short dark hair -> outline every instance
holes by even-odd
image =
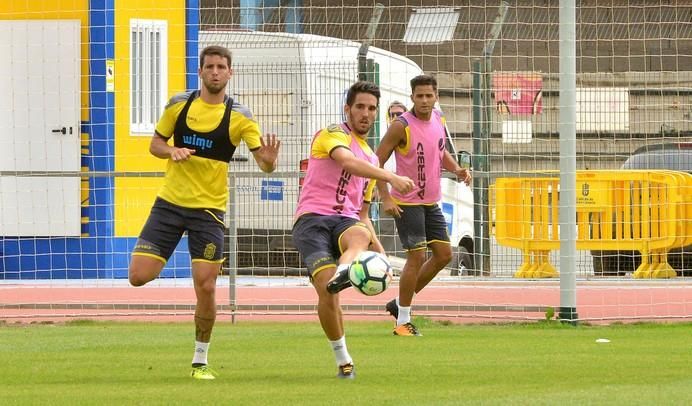
[[[204,64],[204,60],[206,56],[211,55],[215,55],[220,56],[226,58],[229,68],[231,67],[232,58],[232,54],[230,50],[222,46],[214,45],[205,47],[200,54],[200,68],[203,68]]]
[[[375,84],[371,82],[365,81],[360,81],[353,84],[349,89],[347,93],[346,102],[347,105],[352,106],[358,93],[368,93],[376,97],[379,105],[381,93],[379,87]]]
[[[410,80],[410,83],[412,94],[417,86],[422,86],[431,85],[436,92],[437,90],[437,81],[434,76],[422,74],[424,75],[419,75],[415,77]]]

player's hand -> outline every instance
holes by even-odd
[[[403,194],[409,193],[415,186],[414,182],[410,178],[403,176],[394,175],[391,181],[389,182],[394,189]]]
[[[259,159],[267,164],[274,165],[277,160],[280,146],[281,144],[280,140],[277,138],[276,134],[265,134],[265,138],[260,137],[261,146],[257,152]]]
[[[393,217],[400,217],[402,210],[390,196],[382,201],[382,208],[384,212],[392,216]]]
[[[174,161],[175,162],[180,162],[187,161],[190,157],[192,155],[195,153],[195,149],[181,148],[173,147],[173,149],[170,154],[170,159]]]
[[[472,178],[470,169],[464,168],[459,168],[454,172],[457,177],[460,181],[463,181],[467,186],[471,186],[470,185]]]

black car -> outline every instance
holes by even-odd
[[[637,149],[623,164],[622,169],[640,170],[651,169],[665,169],[692,173],[692,143],[667,143],[645,146]],[[594,274],[598,276],[616,276],[634,272],[641,263],[641,254],[636,251],[592,251]],[[679,276],[692,276],[692,244],[684,247],[672,250],[668,253],[668,262]]]

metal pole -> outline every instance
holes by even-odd
[[[384,5],[377,3],[374,7],[373,14],[368,25],[365,37],[358,51],[358,64],[359,70],[358,75],[358,79],[362,81],[369,80],[367,61],[367,55],[369,47],[373,40],[376,32],[376,30],[384,10]]]
[[[474,152],[473,156],[474,182],[474,244],[474,267],[484,275],[490,275],[491,270],[489,237],[490,231],[490,222],[488,214],[489,204],[488,194],[490,171],[490,163],[488,157],[490,150],[490,140],[492,128],[491,80],[489,74],[492,70],[492,64],[491,60],[495,45],[507,15],[509,3],[504,0],[500,5],[487,42],[483,50],[483,60],[474,60],[473,77],[473,104],[474,134],[473,138]]]
[[[481,172],[480,185],[482,189],[481,197],[479,204],[481,211],[479,219],[482,233],[479,238],[482,243],[480,247],[484,259],[479,268],[484,276],[489,276],[491,272],[490,249],[490,221],[488,220],[489,198],[489,190],[491,166],[489,158],[490,150],[490,142],[492,131],[492,112],[493,106],[491,88],[492,85],[491,78],[492,67],[490,55],[486,55],[483,62],[483,68],[481,78],[481,92],[482,96],[481,101],[481,113],[482,135],[480,141],[483,159],[485,160],[485,166]]]
[[[235,324],[235,320],[237,305],[237,287],[236,282],[237,268],[237,227],[236,216],[237,212],[236,175],[233,173],[229,173],[229,200],[230,202],[228,214],[228,245],[229,255],[228,259],[229,275],[229,306],[231,313],[231,321]]]
[[[368,81],[379,84],[379,71],[374,59],[367,59],[369,47],[373,40],[382,15],[384,10],[384,5],[377,2],[374,6],[373,13],[369,22],[365,36],[358,52],[358,80],[363,81]],[[379,143],[379,115],[378,120],[370,131],[367,137],[368,144],[374,151]],[[373,204],[370,208],[370,214],[375,229],[379,234],[380,228],[379,204]]]
[[[560,244],[560,300],[559,319],[563,322],[576,324],[578,318],[576,307],[576,167],[576,15],[574,0],[560,0],[559,21],[559,86],[560,90],[559,103],[560,163],[560,189],[559,206]]]
[[[487,232],[489,228],[487,224],[487,203],[488,173],[487,144],[486,140],[487,134],[484,130],[483,97],[482,87],[485,64],[480,60],[475,60],[473,66],[473,107],[473,153],[472,157],[474,174],[473,190],[474,198],[474,240],[474,268],[484,274],[490,267],[489,260],[489,244],[487,244]]]
[[[509,2],[503,0],[498,9],[498,14],[495,19],[491,28],[489,39],[484,48],[483,52],[484,56],[489,57],[493,54],[496,41],[500,34],[502,26],[505,20],[509,6]]]

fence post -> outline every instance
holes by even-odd
[[[231,313],[231,321],[235,324],[235,320],[237,305],[236,287],[237,263],[237,224],[236,220],[237,208],[236,179],[235,174],[231,172],[229,175],[229,199],[230,203],[227,215],[228,233],[228,249],[229,255],[228,259],[229,275],[229,305]]]
[[[560,303],[559,318],[562,322],[576,324],[578,318],[576,307],[576,163],[576,31],[575,0],[560,0],[559,21],[559,80],[560,94],[559,103],[560,157],[560,195],[559,199],[560,247]]]
[[[483,114],[484,104],[490,101],[484,100],[483,79],[485,72],[485,64],[479,60],[475,60],[473,66],[473,87],[472,91],[473,101],[473,153],[472,157],[474,174],[473,190],[474,200],[474,267],[479,274],[486,275],[490,274],[489,245],[489,229],[487,189],[489,181],[488,148],[488,135],[484,123],[486,115]]]

